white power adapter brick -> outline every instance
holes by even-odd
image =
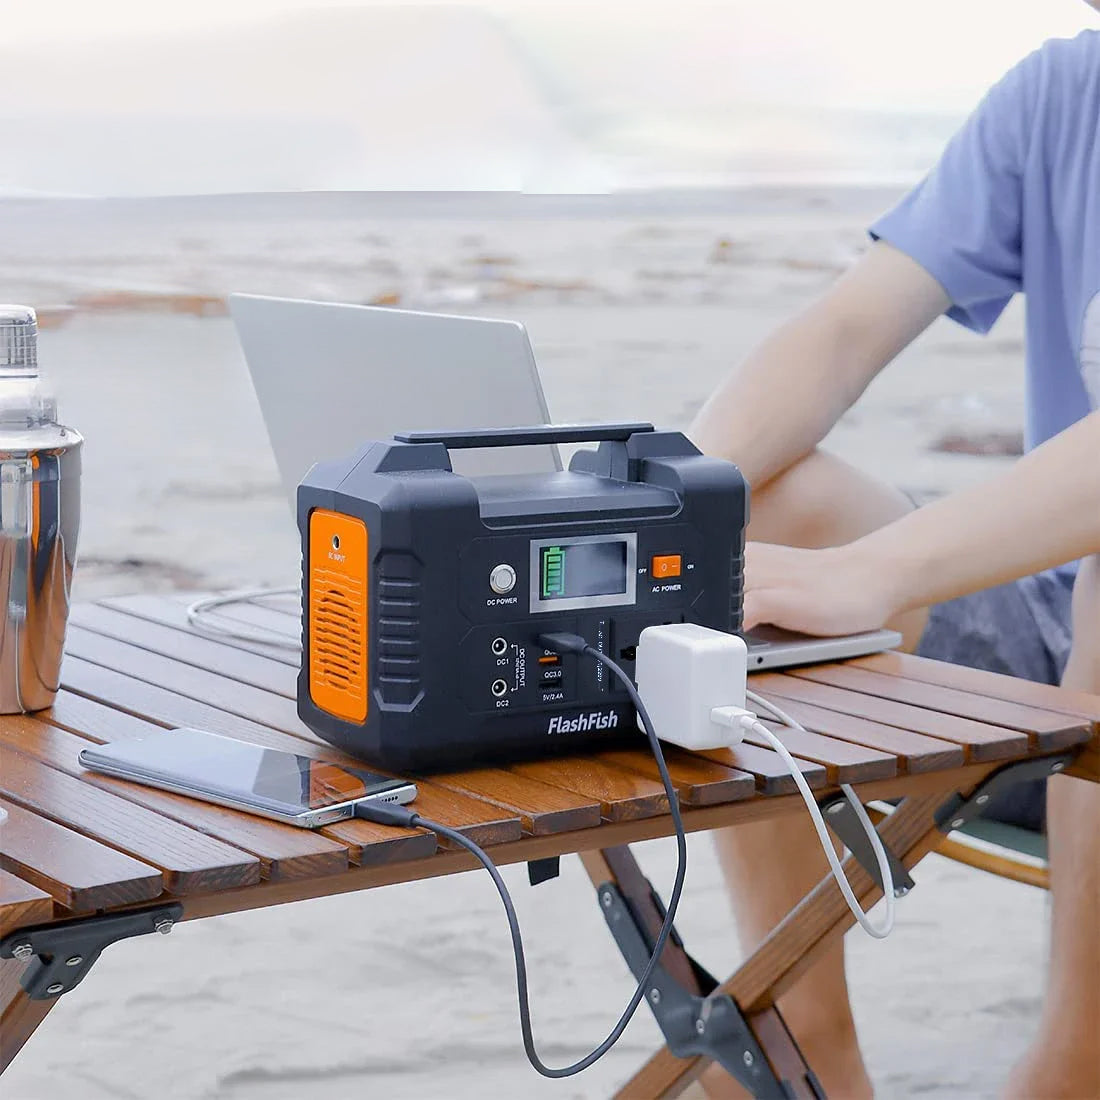
[[[738,744],[743,738],[743,729],[720,724],[712,719],[712,711],[722,707],[744,708],[746,699],[747,646],[741,637],[689,623],[680,623],[646,628],[641,633],[637,647],[635,675],[639,693],[652,720],[656,737],[692,750],[714,749]]]

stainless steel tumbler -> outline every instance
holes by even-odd
[[[56,402],[42,387],[37,364],[37,327],[35,311],[24,306],[0,305],[0,599],[0,714],[33,711],[51,706],[58,688],[80,518],[80,483],[82,436],[57,422]]]

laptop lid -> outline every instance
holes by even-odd
[[[350,455],[366,440],[388,438],[398,431],[467,429],[549,423],[548,411],[526,329],[517,322],[426,313],[403,310],[235,294],[228,301],[283,483],[293,508],[298,482],[316,462]],[[555,447],[456,451],[452,457],[455,470],[468,475],[527,472],[552,472],[562,467]]]

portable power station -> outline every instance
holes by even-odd
[[[297,508],[303,555],[303,661],[298,683],[298,713],[325,740],[386,769],[423,770],[566,750],[635,733],[634,710],[625,691],[597,660],[542,649],[536,638],[547,631],[576,632],[631,673],[639,632],[651,625],[688,621],[730,632],[740,630],[748,488],[736,465],[702,455],[681,432],[657,431],[649,424],[520,427],[480,432],[410,433],[366,444],[350,459],[317,464],[298,487]],[[453,472],[448,449],[579,443],[600,444],[575,454],[566,472],[465,477]]]

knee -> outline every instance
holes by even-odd
[[[815,450],[752,493],[749,537],[756,541],[798,546],[825,546],[829,512],[836,503],[832,498],[835,494],[833,487],[822,483],[822,464],[828,460],[822,452]]]

